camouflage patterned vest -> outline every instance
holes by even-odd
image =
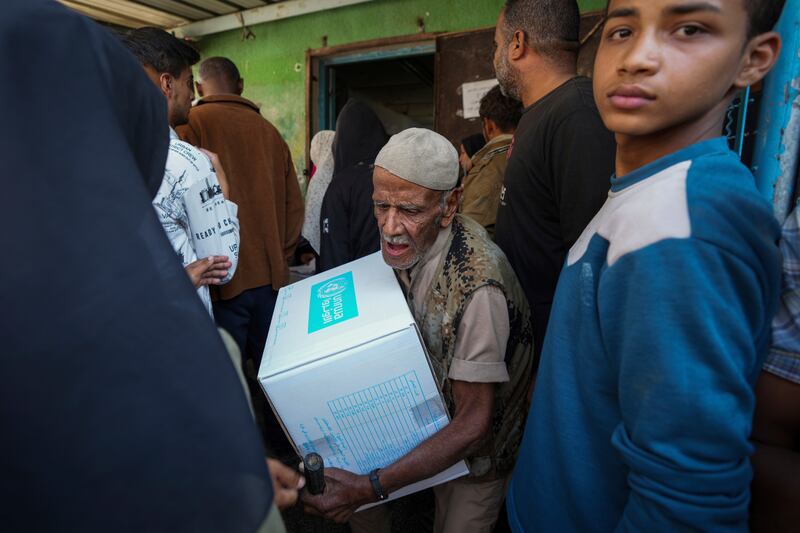
[[[496,479],[510,472],[514,465],[523,433],[528,409],[527,395],[533,372],[533,342],[528,303],[515,274],[502,251],[493,243],[480,225],[465,216],[457,215],[453,222],[453,228],[424,305],[425,317],[419,317],[418,323],[432,362],[434,373],[451,417],[456,413],[450,383],[447,377],[454,354],[456,335],[462,315],[475,290],[488,285],[494,286],[503,291],[507,301],[510,324],[510,334],[506,350],[505,360],[510,380],[496,385],[493,421],[490,432],[468,459],[472,477],[479,481]]]

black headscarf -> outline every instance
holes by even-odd
[[[477,133],[479,134],[474,134],[467,137],[462,140],[461,143],[468,157],[472,157],[485,146],[486,142],[484,135],[481,133]]]
[[[7,107],[0,125],[4,224],[0,245],[6,257],[2,269],[0,340],[0,428],[0,524],[8,531],[254,531],[265,517],[271,503],[271,486],[260,441],[235,371],[216,331],[157,220],[150,201],[163,178],[168,139],[166,103],[134,59],[104,28],[54,2],[41,0],[5,0],[0,27],[0,100]]]
[[[333,179],[354,167],[373,165],[378,153],[388,140],[387,135],[381,122],[373,110],[366,104],[357,100],[349,100],[343,108],[337,120],[336,132],[333,143],[334,167]]]
[[[369,106],[357,100],[349,100],[338,117],[333,147],[334,161],[333,177],[323,200],[321,212],[321,246],[318,270],[323,271],[350,262],[380,249],[380,239],[377,224],[374,217],[372,197],[373,189],[372,177],[374,160],[387,141],[388,137],[380,120]]]

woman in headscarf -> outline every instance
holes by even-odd
[[[273,494],[261,443],[236,374],[220,338],[163,231],[151,202],[163,179],[169,138],[165,102],[140,65],[106,29],[55,2],[40,0],[4,0],[0,28],[0,52],[0,78],[10,80],[22,76],[27,82],[0,84],[0,100],[11,103],[0,123],[0,160],[3,166],[4,217],[11,222],[0,237],[1,247],[10,259],[0,270],[5,284],[0,293],[1,310],[0,391],[0,484],[2,528],[7,531],[79,531],[83,532],[196,531],[253,532],[265,520]],[[64,105],[52,105],[55,86]]]
[[[466,175],[472,169],[472,157],[485,146],[486,142],[484,135],[481,133],[477,133],[469,136],[463,139],[459,146],[459,161],[462,171],[462,175]]]
[[[379,151],[388,142],[388,137],[380,120],[371,108],[363,102],[350,100],[343,108],[337,121],[336,135],[333,143],[334,165],[333,177],[323,200],[321,212],[321,246],[318,272],[321,272],[349,262],[380,250],[380,236],[374,215],[372,198],[373,188],[372,176],[374,161]]]
[[[302,234],[308,241],[316,253],[320,254],[320,216],[323,199],[333,176],[334,164],[332,148],[335,132],[331,130],[324,130],[319,132],[313,137],[310,147],[310,159],[316,167],[309,184],[306,196],[305,209],[305,216]]]

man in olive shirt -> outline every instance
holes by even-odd
[[[576,75],[580,14],[575,0],[507,0],[496,25],[494,66],[499,83],[505,93],[521,101],[525,107],[510,152],[497,216],[495,240],[507,256],[519,278],[531,307],[534,328],[535,354],[538,359],[547,325],[553,296],[566,253],[605,201],[614,167],[615,143],[612,135],[603,125],[594,102],[591,80]]]
[[[504,95],[499,87],[495,86],[480,101],[479,114],[481,118],[484,138],[488,141],[472,158],[473,165],[463,180],[463,197],[459,212],[471,218],[483,226],[490,236],[494,237],[496,219],[507,161],[508,153],[517,124],[520,119],[522,108],[519,101]]]

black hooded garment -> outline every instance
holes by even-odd
[[[252,532],[262,523],[271,505],[272,490],[261,444],[235,371],[216,331],[157,220],[150,201],[162,180],[169,139],[165,101],[136,61],[106,29],[52,1],[5,0],[0,19],[0,99],[5,107],[0,127],[4,226],[0,242],[4,255],[0,296],[0,381],[0,529],[5,531],[162,532]]]
[[[375,158],[389,139],[382,124],[372,109],[362,101],[349,100],[339,115],[333,146],[334,164],[333,177],[324,197],[320,214],[321,246],[318,271],[322,272],[368,255],[380,249],[380,237],[374,214],[372,197],[373,189],[372,175]]]

